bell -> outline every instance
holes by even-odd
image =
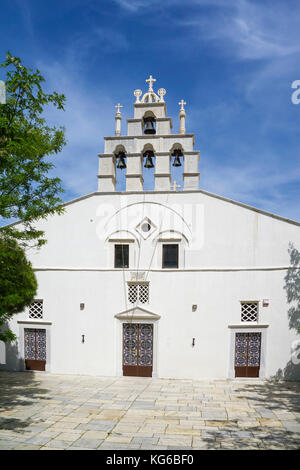
[[[153,124],[153,121],[149,120],[147,121],[146,121],[144,130],[144,134],[156,134],[156,131]]]
[[[124,153],[120,153],[119,156],[119,160],[117,166],[118,169],[122,169],[121,170],[126,168],[125,158],[125,154]]]
[[[151,154],[150,153],[146,153],[148,154],[145,154],[146,158],[145,165],[144,163],[144,168],[154,168],[154,167]]]
[[[174,161],[172,165],[172,166],[177,167],[178,167],[182,166],[179,155],[176,155],[174,159]]]

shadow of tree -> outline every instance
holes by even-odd
[[[216,436],[216,443],[220,443],[220,449],[237,450],[242,450],[253,449],[262,450],[279,449],[283,450],[292,449],[299,449],[300,446],[299,441],[299,436],[295,435],[292,431],[288,431],[284,427],[280,428],[275,428],[256,426],[251,426],[236,430],[226,431],[226,426],[225,426],[218,437],[218,432],[214,432]],[[206,449],[215,449],[215,442],[210,442]],[[239,434],[244,435],[244,437],[239,437]],[[224,438],[224,430],[226,434]]]
[[[291,242],[288,249],[290,257],[290,261],[292,268],[288,270],[288,271],[285,277],[285,288],[287,296],[287,300],[289,304],[294,303],[288,310],[289,325],[290,329],[298,330],[300,326],[300,253]]]
[[[44,405],[45,400],[51,399],[47,395],[49,390],[40,387],[40,383],[36,377],[34,372],[12,372],[0,371],[0,430],[8,430],[20,432],[33,424],[36,425],[43,420],[38,417],[38,409]],[[28,412],[26,411],[26,407],[29,407]]]
[[[239,387],[235,388],[235,398],[243,400],[247,399],[248,401],[252,401],[251,406],[257,408],[264,408],[271,411],[283,411],[293,413],[300,413],[300,382],[279,382],[275,380],[269,380],[262,383],[254,383],[244,384]]]
[[[219,431],[208,431],[206,438],[208,441],[206,449],[214,449],[218,441],[221,445],[220,449],[239,449],[239,450],[252,448],[263,449],[300,449],[300,382],[280,382],[273,380],[260,382],[242,383],[236,382],[233,395],[235,400],[240,400],[243,402],[247,400],[255,415],[236,419],[229,419],[226,425],[219,427]],[[216,442],[209,441],[208,434],[215,438]],[[260,424],[251,423],[254,419],[259,421]]]
[[[292,243],[290,242],[288,250],[290,258],[290,264],[292,267],[286,272],[284,289],[286,290],[287,301],[290,306],[288,310],[289,328],[297,333],[300,332],[300,257],[300,252],[296,249]],[[284,369],[279,369],[273,377],[276,380],[282,380],[293,381],[300,380],[300,334],[299,339],[294,341],[291,360],[286,365]]]

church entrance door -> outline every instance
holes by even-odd
[[[153,324],[148,324],[124,323],[123,326],[123,376],[131,376],[152,377],[153,355]]]
[[[235,377],[259,377],[261,345],[261,333],[236,333],[235,342]]]
[[[45,371],[46,361],[46,329],[24,329],[24,337],[25,359],[26,370],[34,370]]]

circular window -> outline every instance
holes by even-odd
[[[143,223],[141,227],[142,231],[145,232],[149,232],[151,229],[151,225],[148,223]]]

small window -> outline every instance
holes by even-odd
[[[162,267],[165,268],[178,268],[178,245],[176,244],[173,244],[169,245],[163,245],[163,252]]]
[[[115,245],[115,260],[114,267],[117,268],[128,268],[129,266],[129,245]]]
[[[136,303],[139,299],[139,302],[144,304],[149,302],[149,283],[128,283],[128,301],[131,303]]]
[[[43,300],[34,300],[29,307],[29,318],[34,319],[42,319],[43,317]]]
[[[241,302],[241,322],[257,322],[258,320],[258,302]]]

